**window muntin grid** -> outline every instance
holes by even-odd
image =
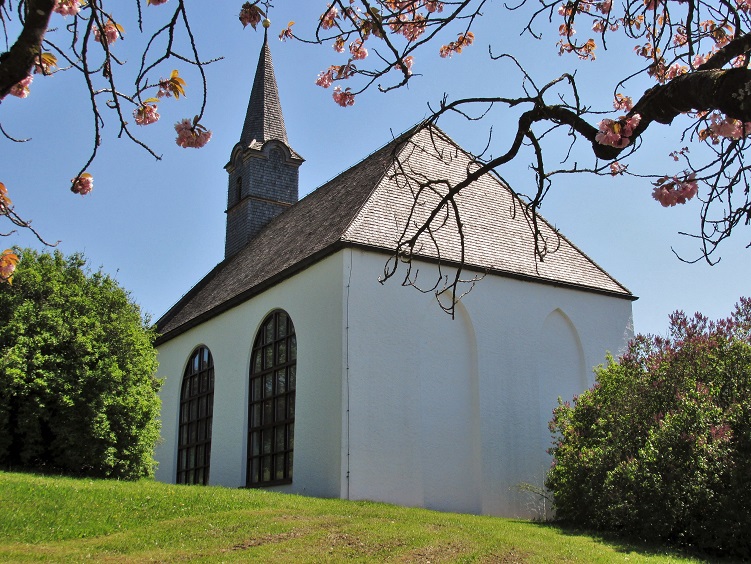
[[[296,384],[296,337],[293,324],[286,312],[279,310],[272,313],[265,319],[258,332],[252,350],[250,374],[248,438],[248,453],[246,483],[249,487],[269,486],[292,482],[293,466],[295,390]]]
[[[213,360],[208,348],[203,346],[198,348],[192,353],[184,374],[181,390],[178,435],[178,459],[176,480],[177,484],[208,484],[209,478],[213,409],[214,375]]]

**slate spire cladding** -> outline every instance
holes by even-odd
[[[267,34],[265,34],[246,114],[240,139],[240,143],[247,144],[255,140],[262,143],[268,140],[275,139],[288,145],[287,137],[271,55],[267,40]]]
[[[231,257],[241,249],[273,218],[298,200],[298,168],[304,160],[289,147],[269,45],[265,33],[240,139],[233,149],[229,163],[225,167],[229,175],[225,251],[225,258]]]

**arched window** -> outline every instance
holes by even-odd
[[[296,379],[296,338],[293,323],[285,311],[277,310],[267,317],[260,328],[253,345],[250,371],[248,453],[246,484],[250,487],[284,484],[292,482],[293,464],[295,385]]]
[[[179,425],[178,460],[176,482],[180,484],[209,484],[209,474],[213,407],[214,373],[212,356],[208,348],[202,345],[192,353],[184,374],[181,391]]]

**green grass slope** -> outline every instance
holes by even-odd
[[[517,520],[443,513],[376,503],[308,498],[256,490],[236,490],[217,487],[173,486],[148,481],[130,482],[87,480],[0,472],[0,562],[52,561],[69,562],[88,560],[114,562],[184,561],[221,562],[257,560],[263,562],[507,562],[698,562],[664,550],[594,537],[553,526]]]

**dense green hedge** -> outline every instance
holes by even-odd
[[[28,468],[104,477],[134,478],[153,474],[153,448],[159,436],[157,382],[154,377],[157,365],[153,333],[139,308],[115,280],[100,271],[90,272],[82,255],[43,254],[28,249],[20,251],[21,259],[11,284],[0,284],[0,465],[15,469]]]
[[[616,362],[612,359],[597,371],[596,385],[574,400],[574,406],[563,404],[557,408],[550,426],[556,437],[554,460],[546,485],[554,495],[557,517],[590,527],[629,532],[644,539],[658,540],[751,559],[751,388],[751,301],[743,298],[731,318],[714,324],[698,314],[691,319],[680,313],[672,315],[668,338],[640,336],[633,340],[624,356]]]

